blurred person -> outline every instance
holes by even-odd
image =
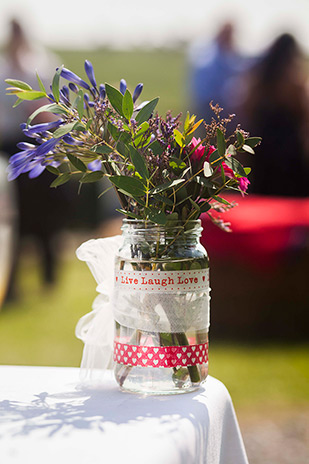
[[[49,185],[55,177],[51,174],[45,171],[42,175],[31,181],[25,173],[14,181],[17,194],[17,201],[19,230],[17,236],[17,248],[14,259],[12,276],[9,288],[9,298],[13,298],[16,292],[15,285],[15,275],[19,256],[20,238],[26,235],[34,237],[42,262],[42,273],[44,282],[51,283],[55,282],[56,264],[56,255],[54,238],[66,216],[68,203],[64,194],[64,190],[50,189]],[[36,102],[24,102],[16,108],[12,108],[13,101],[11,96],[6,95],[5,89],[8,85],[3,81],[7,78],[19,79],[28,83],[34,88],[38,86],[34,70],[36,67],[43,81],[49,82],[56,66],[54,56],[30,42],[22,26],[17,20],[13,19],[10,24],[10,34],[0,64],[0,147],[8,158],[18,152],[17,143],[26,140],[19,126],[26,121],[28,117],[37,107]],[[42,122],[38,116],[34,123]]]
[[[214,40],[209,43],[202,42],[194,44],[189,52],[189,81],[192,109],[195,114],[209,123],[213,117],[213,113],[209,106],[210,100],[224,108],[223,116],[234,112],[234,89],[238,78],[248,67],[251,64],[250,60],[244,57],[236,50],[234,40],[234,27],[232,23],[226,22],[219,30]]]
[[[258,133],[262,138],[262,144],[257,150],[256,156],[251,158],[252,172],[250,176],[250,188],[251,192],[264,195],[295,196],[309,196],[308,170],[309,102],[306,85],[307,76],[304,69],[304,57],[294,37],[289,34],[282,34],[273,43],[249,74],[247,85],[247,97],[242,109],[243,114],[242,119],[245,125],[253,135]]]

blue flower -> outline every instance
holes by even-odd
[[[141,93],[143,89],[143,85],[142,83],[138,83],[136,87],[133,94],[133,102],[135,103],[136,99],[137,100]]]
[[[105,99],[106,95],[105,85],[104,84],[100,84],[99,89],[100,98],[103,100]]]
[[[90,90],[90,86],[83,80],[74,73],[69,70],[65,68],[63,68],[61,72],[61,76],[65,79],[74,83],[88,90]]]
[[[79,89],[78,91],[78,88],[74,83],[70,82],[69,85],[70,90],[74,92],[74,93],[78,93]]]
[[[121,79],[120,84],[120,91],[124,96],[124,92],[125,93],[127,88],[127,84],[125,80],[123,79]]]
[[[46,123],[42,123],[31,126],[30,125],[23,130],[24,133],[26,133],[25,131],[27,131],[26,135],[31,136],[45,132],[58,127],[64,122],[60,119],[59,120]]]
[[[85,59],[84,67],[89,80],[93,86],[94,87],[96,88],[97,85],[94,73],[94,70],[92,65],[90,61],[86,60]]]
[[[64,142],[70,145],[80,145],[80,146],[84,144],[84,142],[80,140],[77,140],[70,135],[68,134],[64,136],[63,139]]]
[[[48,140],[37,147],[35,154],[37,157],[45,155],[51,151],[52,151],[62,138],[52,138]]]

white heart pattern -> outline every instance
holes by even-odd
[[[159,368],[160,367],[169,368],[173,367],[190,366],[200,364],[208,363],[208,343],[196,345],[176,346],[162,346],[158,347],[148,346],[140,346],[120,343],[118,340],[114,344],[114,360],[120,364]],[[134,357],[131,356],[135,353]]]

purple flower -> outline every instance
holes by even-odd
[[[89,95],[85,93],[84,96],[84,100],[87,106],[88,105],[89,107],[93,107],[94,106],[94,102],[90,101]]]
[[[121,79],[120,84],[120,91],[124,96],[124,92],[125,93],[127,88],[127,84],[125,80],[123,79]]]
[[[35,154],[37,157],[45,155],[54,149],[61,139],[62,138],[52,138],[47,141],[38,146],[38,147],[36,150]]]
[[[99,89],[100,98],[103,100],[105,99],[106,95],[105,85],[104,84],[100,84]]]
[[[65,68],[63,68],[61,72],[61,76],[65,79],[74,83],[88,90],[90,90],[90,86],[83,80],[74,73],[69,70]]]
[[[19,142],[17,145],[18,148],[22,150],[31,150],[36,148],[36,146],[27,142]]]
[[[87,166],[89,170],[94,171],[100,171],[101,169],[102,164],[100,160],[95,160],[91,162],[87,164]]]
[[[45,170],[45,166],[41,164],[41,161],[35,161],[31,167],[31,168],[29,171],[29,178],[32,179],[37,177]]]
[[[86,60],[85,59],[84,67],[89,80],[93,86],[94,87],[96,88],[97,85],[94,73],[94,70],[92,65],[90,61]]]
[[[69,85],[70,90],[74,92],[74,93],[78,93],[79,89],[78,91],[78,88],[74,83],[70,82]]]
[[[60,118],[59,120],[46,123],[37,124],[32,126],[28,126],[26,129],[28,137],[29,136],[41,133],[59,127],[62,123],[63,122]],[[23,131],[25,134],[25,129]]]
[[[70,145],[83,145],[83,142],[75,139],[70,135],[68,134],[64,136],[63,139],[64,142]]]
[[[140,95],[143,89],[143,85],[142,83],[138,83],[136,87],[133,94],[133,102],[135,103],[138,98]]]

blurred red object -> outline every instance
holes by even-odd
[[[273,268],[290,256],[305,249],[309,242],[309,198],[295,198],[260,196],[252,194],[244,198],[238,195],[225,195],[226,200],[237,202],[238,206],[220,215],[225,222],[231,222],[232,233],[228,233],[221,230],[211,222],[207,214],[203,214],[201,218],[204,230],[202,236],[202,243],[206,248],[211,258],[220,259],[232,259],[241,262],[249,263],[254,267]]]

